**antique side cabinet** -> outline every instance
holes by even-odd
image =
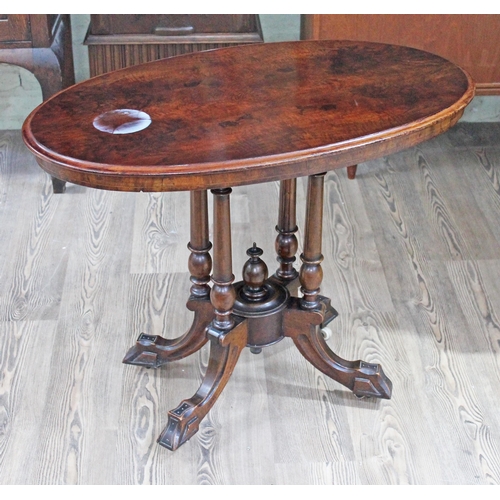
[[[66,14],[0,14],[0,63],[7,63],[22,67],[33,73],[41,87],[43,101],[59,91],[75,83],[71,36],[70,16]],[[59,193],[64,191],[65,183],[55,178],[52,178],[54,192]]]
[[[101,15],[91,15],[91,21],[85,41],[89,51],[90,75],[94,76],[107,72],[142,63],[186,53],[248,43],[264,42],[258,15],[242,14],[157,14],[123,14]]]
[[[70,16],[66,14],[28,15],[22,15],[0,14],[0,63],[8,63],[23,67],[34,74],[41,86],[44,101],[56,92],[74,83],[74,72],[71,39]]]

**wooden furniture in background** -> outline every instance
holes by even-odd
[[[0,62],[21,66],[32,72],[39,82],[41,87],[44,100],[63,88],[74,83],[74,73],[71,40],[70,16],[61,14],[53,15],[0,15]]]
[[[172,58],[111,73],[83,82],[40,106],[26,119],[22,136],[42,168],[62,179],[94,188],[138,192],[191,191],[191,225],[188,266],[192,284],[187,307],[196,314],[188,332],[173,340],[153,333],[141,334],[123,362],[153,368],[186,357],[210,342],[210,356],[203,380],[196,394],[169,412],[167,424],[158,442],[173,451],[192,437],[224,388],[245,346],[256,353],[288,336],[308,362],[361,397],[391,398],[392,384],[377,364],[342,359],[330,349],[321,332],[337,315],[328,298],[319,294],[322,281],[322,223],[325,172],[399,151],[436,136],[455,124],[474,95],[474,84],[465,72],[440,57],[410,48],[357,42],[308,41],[271,44],[257,44]],[[270,278],[256,243],[249,250],[241,281],[233,284],[230,199],[231,187],[280,180],[280,197],[276,243],[278,268]],[[294,267],[297,251],[296,182],[299,176],[308,176],[303,252],[299,272]],[[209,238],[208,189],[213,195],[213,253]]]
[[[343,39],[378,42],[410,46],[439,55],[462,67],[471,74],[477,85],[477,95],[500,95],[500,15],[426,15],[415,15],[357,14],[353,15],[321,14],[304,14],[301,18],[301,39]]]
[[[70,15],[65,14],[38,14],[22,15],[0,14],[0,63],[7,63],[22,67],[34,74],[41,87],[43,100],[48,99],[51,95],[75,83],[71,37]],[[52,177],[54,192],[59,193],[64,191],[64,182]]]
[[[156,15],[146,14],[92,15],[88,32],[84,42],[88,47],[91,76],[142,63],[186,53],[248,43],[264,42],[258,15],[242,14],[160,14]]]

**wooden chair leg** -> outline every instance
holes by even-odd
[[[353,180],[354,180],[356,176],[357,166],[358,165],[347,166],[347,173],[348,179]]]

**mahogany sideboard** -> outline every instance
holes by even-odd
[[[500,95],[500,15],[455,15],[427,14],[423,15],[405,14],[340,14],[303,14],[301,18],[301,39],[344,39],[404,45],[423,50],[442,56],[468,71],[476,81],[476,95]]]

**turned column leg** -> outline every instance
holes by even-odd
[[[322,326],[324,326],[335,318],[338,314],[330,304],[330,300],[320,295],[320,288],[323,278],[323,271],[321,265],[323,260],[322,249],[323,199],[324,201],[324,183],[325,173],[309,176],[308,181],[304,237],[303,252],[300,257],[302,262],[299,275],[299,280],[301,285],[300,290],[302,294],[300,301],[300,308],[308,310],[314,310],[321,309],[323,316]]]
[[[321,252],[322,244],[322,225],[323,211],[324,179],[325,173],[314,175],[309,177],[308,184],[305,229],[304,244],[303,252],[300,257],[302,261],[299,277],[303,297],[301,303],[302,307],[309,309],[317,308],[319,304],[319,293],[323,275],[321,264],[323,257]]]
[[[190,291],[193,297],[204,298],[208,298],[210,294],[210,288],[208,284],[210,281],[210,275],[212,268],[212,260],[209,252],[211,251],[212,245],[209,240],[208,208],[207,205],[207,190],[201,191],[194,191],[190,193],[190,242],[187,246],[191,253],[188,262],[188,267],[191,275],[190,279],[193,284]]]
[[[171,450],[175,450],[194,435],[199,428],[200,423],[215,403],[230,378],[242,350],[246,346],[248,337],[247,321],[240,318],[236,319],[231,315],[236,296],[233,285],[234,277],[232,269],[230,212],[229,196],[231,192],[230,188],[213,190],[214,198],[214,266],[212,280],[211,302],[215,311],[215,318],[206,331],[210,341],[210,354],[208,366],[201,386],[192,398],[182,401],[178,407],[168,413],[168,424],[158,439],[158,443]]]
[[[207,191],[192,191],[190,195],[190,240],[188,247],[191,253],[188,262],[188,267],[191,274],[191,294],[186,307],[196,314],[189,330],[183,335],[174,339],[166,339],[158,335],[140,334],[136,344],[127,353],[123,361],[124,363],[156,368],[166,363],[184,358],[200,349],[207,341],[206,330],[214,316],[213,308],[210,301],[210,289],[209,285],[212,260],[209,252],[212,246],[209,240],[207,197]]]
[[[297,239],[295,235],[298,229],[296,223],[296,187],[297,183],[296,178],[280,181],[279,208],[278,222],[276,229],[279,234],[276,238],[275,245],[279,267],[275,274],[278,279],[283,282],[290,282],[297,278],[298,273],[293,265],[296,259],[295,255],[297,251],[298,245]]]
[[[229,330],[234,324],[234,320],[231,315],[236,296],[234,288],[232,284],[235,278],[232,272],[232,255],[231,234],[230,211],[230,198],[231,188],[217,189],[212,190],[214,197],[214,267],[212,279],[213,285],[211,293],[211,301],[215,311],[214,327],[221,330]]]

